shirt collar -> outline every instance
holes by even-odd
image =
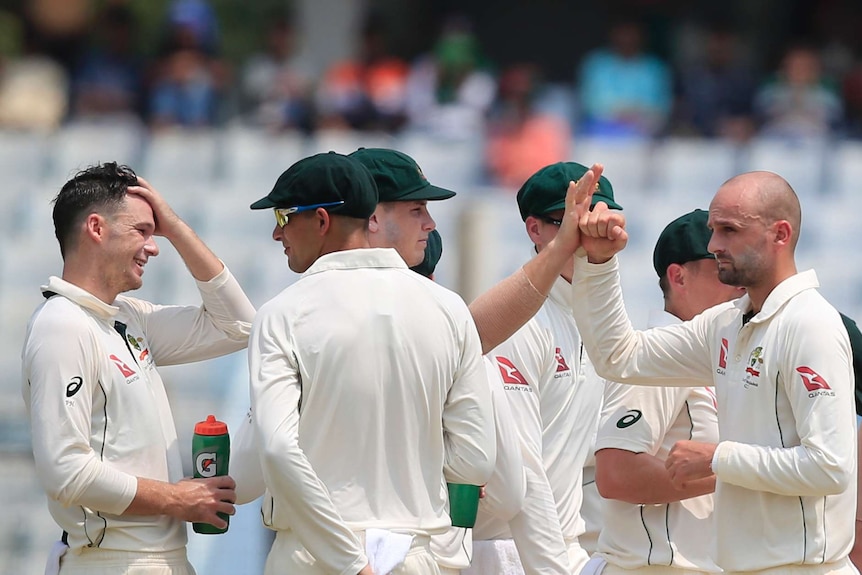
[[[791,299],[800,293],[809,289],[817,289],[820,284],[814,269],[795,274],[779,283],[768,295],[760,311],[751,319],[751,323],[759,323],[769,319]],[[734,302],[734,306],[743,313],[751,309],[751,301],[749,295],[745,294]]]
[[[43,293],[51,292],[64,297],[72,301],[82,307],[90,311],[99,317],[105,319],[113,318],[119,311],[118,307],[106,303],[85,290],[56,276],[50,276],[47,285],[44,285],[40,288]]]
[[[648,328],[664,327],[681,323],[681,319],[664,310],[653,309],[649,311],[648,322]]]
[[[408,269],[406,264],[395,249],[389,248],[363,248],[345,250],[328,253],[320,257],[303,273],[302,277],[330,270],[340,270],[366,268],[397,268]]]

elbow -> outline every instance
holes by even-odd
[[[835,466],[828,470],[824,474],[824,479],[822,483],[822,490],[821,494],[825,496],[841,494],[851,487],[855,487],[855,483],[852,482],[853,475],[849,469],[838,466]]]
[[[596,481],[597,489],[601,497],[605,499],[614,500],[618,499],[619,490],[613,482],[607,479],[600,480],[597,474]]]
[[[626,501],[634,503],[631,499],[631,491],[626,484],[624,474],[616,472],[614,469],[603,466],[597,464],[595,480],[598,492],[604,499]]]

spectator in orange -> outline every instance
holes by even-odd
[[[406,118],[406,83],[408,68],[405,62],[389,53],[383,27],[376,18],[370,17],[363,30],[360,57],[356,60],[341,61],[332,66],[325,74],[318,91],[317,104],[320,118],[318,127],[395,132],[403,126]]]
[[[537,68],[527,63],[513,66],[504,72],[499,81],[499,99],[497,108],[489,120],[486,153],[486,164],[494,183],[514,190],[542,167],[568,159],[571,133],[564,119],[537,110],[535,106],[535,96],[539,88]]]

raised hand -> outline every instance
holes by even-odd
[[[127,192],[140,196],[149,203],[153,211],[156,226],[155,235],[165,237],[170,240],[177,231],[182,227],[186,227],[184,223],[156,189],[142,177],[138,176],[138,186],[128,186]]]
[[[588,212],[596,185],[603,171],[603,165],[594,163],[589,170],[577,182],[570,182],[567,189],[565,211],[559,231],[553,241],[561,246],[566,253],[575,253],[581,245],[581,235],[579,229],[579,222],[583,213]]]

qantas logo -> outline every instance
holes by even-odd
[[[497,356],[496,358],[504,384],[508,384],[529,385],[525,378],[509,359],[502,356]]]
[[[567,364],[564,357],[561,352],[561,348],[556,346],[555,355],[557,363],[557,367],[556,372],[571,371],[571,368]]]
[[[109,358],[117,367],[123,375],[124,377],[128,378],[135,375],[135,371],[130,368],[120,359],[116,356],[112,354]]]
[[[808,366],[800,366],[795,369],[800,375],[804,385],[808,391],[810,398],[821,396],[835,396],[834,392],[824,378]]]
[[[728,344],[728,339],[722,337],[721,342],[719,361],[719,368],[723,370],[727,368],[727,359],[729,343]]]

